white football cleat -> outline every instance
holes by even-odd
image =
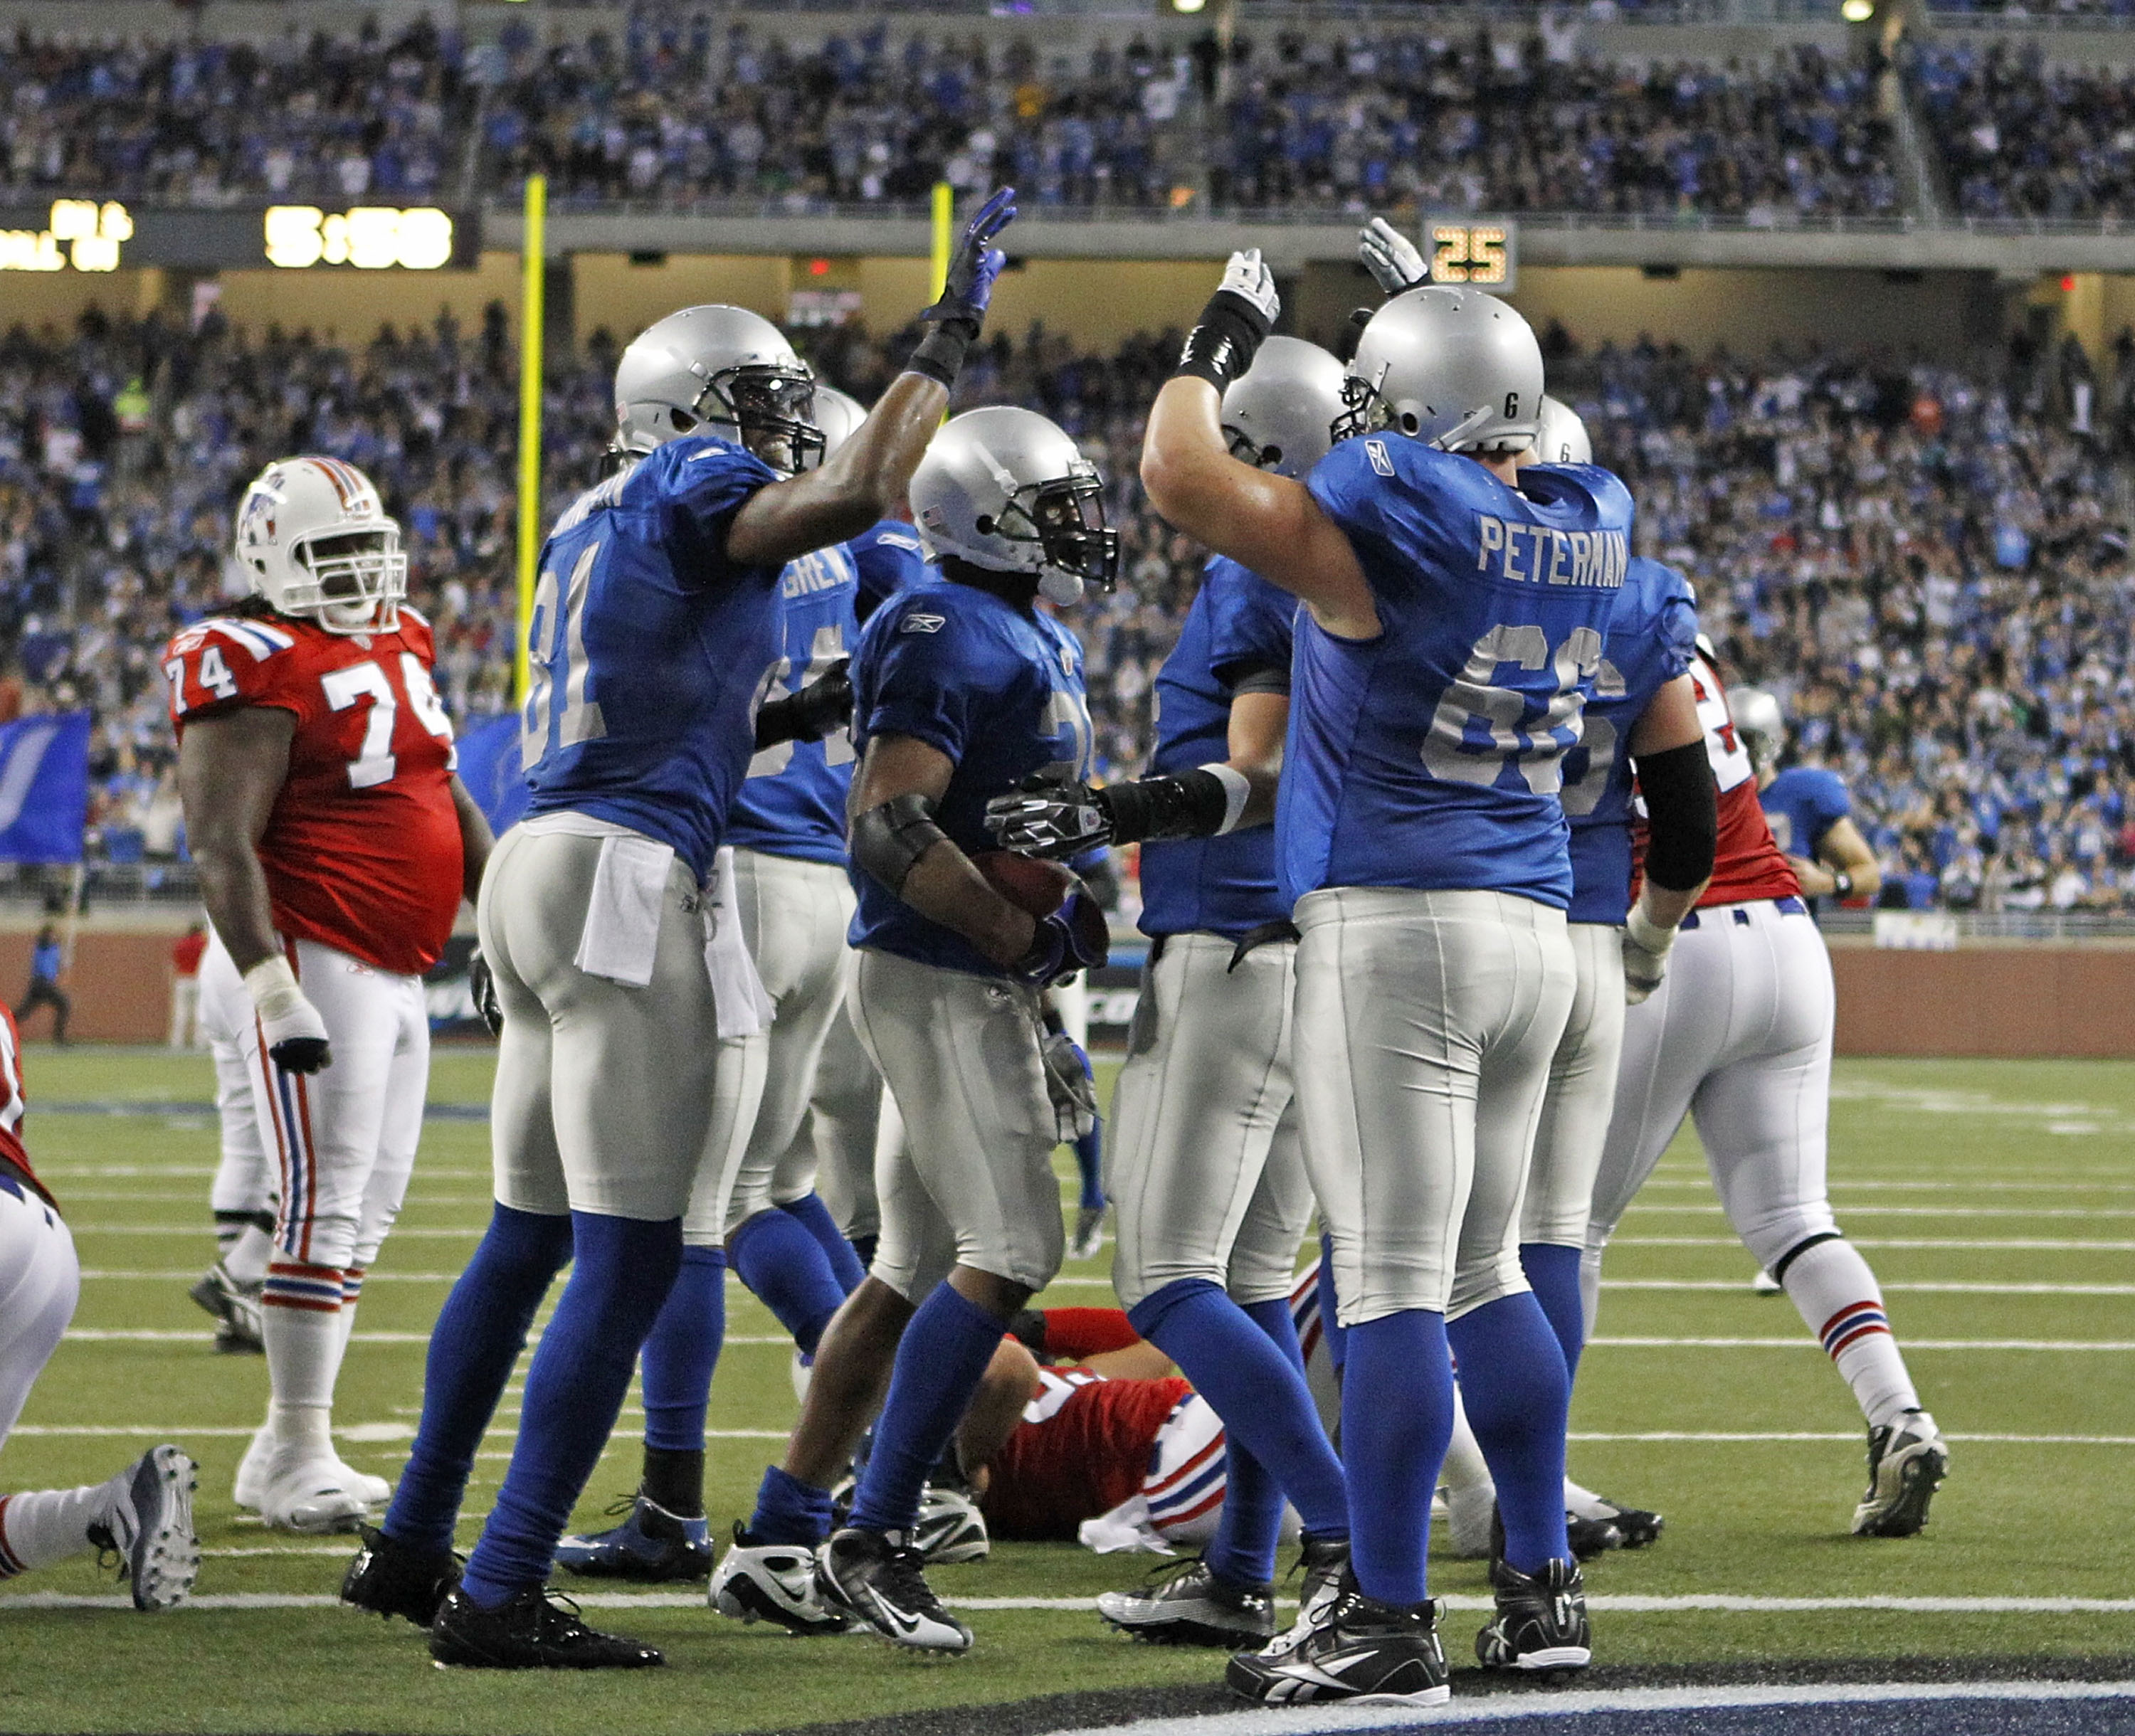
[[[1494,1526],[1496,1516],[1496,1493],[1494,1485],[1485,1482],[1468,1488],[1445,1490],[1447,1541],[1455,1557],[1465,1559],[1488,1559],[1492,1556]]]
[[[235,1505],[244,1511],[256,1512],[260,1510],[264,1498],[267,1467],[273,1456],[274,1443],[272,1423],[263,1423],[254,1434],[240,1463],[233,1485],[232,1497]]]
[[[278,1449],[267,1463],[263,1474],[259,1511],[269,1527],[307,1535],[356,1531],[368,1513],[368,1503],[349,1484],[336,1458],[328,1456],[300,1456]]]
[[[336,1462],[346,1486],[371,1507],[383,1507],[390,1501],[394,1487],[388,1479],[361,1471],[351,1466],[336,1454]]]
[[[711,1576],[707,1602],[719,1613],[749,1624],[766,1619],[801,1636],[828,1636],[854,1631],[857,1624],[844,1612],[831,1608],[816,1586],[814,1550],[801,1545],[758,1544],[740,1522],[736,1522],[733,1542]]]
[[[1853,1535],[1892,1537],[1915,1535],[1927,1524],[1929,1504],[1949,1471],[1949,1453],[1930,1414],[1917,1409],[1904,1414],[1898,1424],[1870,1429],[1868,1449],[1869,1485],[1854,1514],[1851,1528]]]
[[[182,1603],[191,1589],[200,1569],[200,1548],[192,1522],[191,1498],[196,1482],[196,1467],[187,1454],[173,1445],[156,1447],[111,1482],[112,1501],[105,1516],[89,1530],[91,1541],[119,1555],[120,1577],[128,1584],[135,1608],[144,1611],[167,1609]]]
[[[1784,1294],[1783,1284],[1767,1270],[1760,1268],[1750,1284],[1753,1294],[1764,1297],[1777,1296]]]

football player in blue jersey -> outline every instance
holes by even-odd
[[[1038,997],[1044,984],[1104,959],[1103,916],[1063,869],[992,853],[985,805],[1040,770],[1085,776],[1091,744],[1079,646],[1036,600],[1066,604],[1115,582],[1117,535],[1103,525],[1101,479],[1062,430],[1034,412],[998,407],[960,415],[942,428],[911,483],[910,502],[944,581],[903,591],[870,617],[854,660],[854,737],[863,754],[850,800],[855,1025],[899,1110],[906,1137],[879,1160],[883,1233],[871,1272],[825,1333],[785,1463],[767,1470],[754,1514],[735,1547],[759,1552],[748,1583],[778,1589],[753,1612],[804,1632],[859,1622],[908,1647],[961,1652],[972,1636],[928,1589],[910,1535],[927,1477],[944,1453],[1010,1318],[1059,1266],[1064,1232],[1050,1159],[1064,1081],[1048,1081]],[[830,1527],[830,1495],[888,1372],[888,1388],[847,1524],[809,1558]]]
[[[1717,799],[1688,668],[1697,633],[1695,597],[1685,579],[1659,563],[1634,557],[1609,615],[1594,696],[1586,708],[1581,742],[1565,756],[1561,800],[1571,828],[1571,897],[1567,916],[1577,972],[1572,1011],[1552,1061],[1521,1215],[1519,1260],[1574,1376],[1586,1336],[1580,1274],[1589,1210],[1611,1115],[1628,1000],[1644,1000],[1664,969],[1677,927],[1710,876],[1717,833]],[[1450,1530],[1457,1554],[1489,1554],[1496,1494],[1486,1464],[1462,1418],[1445,1470]],[[1576,1549],[1643,1546],[1659,1535],[1660,1516],[1608,1500],[1566,1479],[1564,1500]],[[1585,466],[1593,462],[1590,441],[1576,413],[1546,398],[1533,457],[1537,462]],[[1646,833],[1643,885],[1633,902],[1634,800],[1642,805]]]
[[[1213,558],[1157,681],[1157,733],[1148,777],[1104,789],[1038,782],[992,805],[1004,847],[1063,856],[1096,842],[1141,843],[1142,928],[1153,941],[1114,1106],[1106,1182],[1118,1221],[1113,1280],[1135,1330],[1170,1356],[1225,1422],[1230,1477],[1219,1529],[1199,1560],[1142,1594],[1103,1593],[1100,1613],[1136,1637],[1166,1642],[1256,1647],[1274,1637],[1272,1571],[1285,1495],[1301,1515],[1306,1565],[1323,1574],[1346,1552],[1349,1521],[1343,1476],[1308,1390],[1289,1301],[1297,1250],[1312,1208],[1291,1086],[1291,1006],[1297,933],[1276,883],[1274,800],[1289,713],[1294,599],[1226,555]],[[1257,468],[1301,478],[1325,455],[1342,403],[1343,367],[1329,352],[1292,337],[1271,337],[1222,396],[1222,420],[1232,451]]]
[[[491,1117],[497,1203],[491,1226],[433,1332],[421,1428],[390,1510],[351,1565],[342,1590],[348,1602],[427,1624],[438,1663],[497,1667],[636,1667],[663,1661],[654,1649],[591,1630],[545,1591],[553,1551],[617,1418],[637,1356],[681,1264],[681,1218],[711,1129],[722,1020],[743,1029],[734,975],[714,985],[704,897],[779,665],[779,577],[792,561],[862,532],[902,493],[939,418],[1005,259],[992,240],[1014,213],[1010,193],[990,199],[962,236],[922,343],[864,425],[827,464],[810,413],[814,380],[773,326],[738,308],[688,308],[640,336],[617,369],[617,469],[569,508],[548,537],[530,635],[534,676],[523,718],[530,810],[491,862],[478,925],[505,1019]],[[456,1587],[451,1540],[472,1458],[550,1279],[568,1258],[574,1270],[528,1371],[518,1439],[494,1508]]]
[[[1543,366],[1533,332],[1510,307],[1475,290],[1406,290],[1371,316],[1348,370],[1335,447],[1303,483],[1251,467],[1227,452],[1220,389],[1248,366],[1280,308],[1271,274],[1256,251],[1236,254],[1151,411],[1141,469],[1152,502],[1169,522],[1298,597],[1290,719],[1276,821],[1278,879],[1300,931],[1292,1042],[1309,1170],[1331,1239],[1347,1354],[1342,1432],[1352,1533],[1350,1563],[1290,1636],[1232,1661],[1232,1686],[1268,1701],[1370,1697],[1430,1705],[1450,1692],[1424,1563],[1430,1504],[1452,1422],[1451,1346],[1465,1374],[1468,1413],[1498,1482],[1506,1541],[1491,1574],[1498,1613],[1477,1639],[1485,1664],[1550,1671],[1584,1667],[1590,1655],[1583,1585],[1566,1541],[1561,1482],[1569,1382],[1561,1352],[1519,1265],[1518,1209],[1550,1063],[1575,994],[1568,830],[1556,792],[1600,659],[1608,613],[1628,569],[1631,500],[1617,479],[1592,467],[1541,467],[1519,487],[1514,462],[1536,434]]]
[[[1729,693],[1731,710],[1755,767],[1760,800],[1779,849],[1786,854],[1813,914],[1823,897],[1874,900],[1882,884],[1880,863],[1852,820],[1850,793],[1842,776],[1826,766],[1798,760],[1780,770],[1785,744],[1785,725],[1777,698],[1762,689],[1738,685]]]

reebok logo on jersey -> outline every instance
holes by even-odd
[[[929,612],[914,612],[904,618],[899,627],[900,633],[917,633],[932,634],[939,631],[946,623],[946,617]]]
[[[1478,569],[1490,570],[1494,563],[1497,576],[1511,580],[1560,587],[1619,588],[1627,574],[1629,554],[1627,534],[1619,530],[1571,530],[1478,514]]]
[[[1397,473],[1385,441],[1378,439],[1368,439],[1365,443],[1366,456],[1373,471],[1381,476],[1391,478]]]

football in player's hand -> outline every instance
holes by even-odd
[[[1042,917],[1053,913],[1080,884],[1078,877],[1065,864],[1008,851],[976,853],[971,858],[974,867],[1005,899],[1033,916]]]

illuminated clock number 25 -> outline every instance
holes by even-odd
[[[1503,226],[1435,223],[1430,227],[1431,282],[1439,284],[1502,285],[1508,281],[1508,230]]]

